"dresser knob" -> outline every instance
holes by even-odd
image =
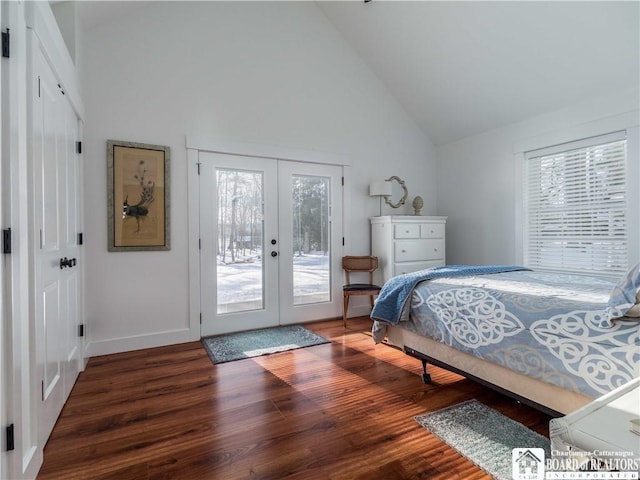
[[[400,252],[405,253],[406,253],[406,249],[405,251],[404,249]]]

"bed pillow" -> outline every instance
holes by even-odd
[[[625,314],[625,316],[630,317],[640,317],[640,289],[636,295],[636,299],[635,303]]]
[[[622,317],[640,317],[640,263],[638,263],[620,280],[611,293],[608,303],[607,308],[608,315],[610,319]]]

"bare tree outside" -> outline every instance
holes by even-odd
[[[218,240],[217,257],[218,313],[250,310],[263,308],[263,251],[264,247],[263,228],[263,177],[261,172],[229,169],[218,169],[216,174],[217,184],[217,220]],[[294,304],[330,301],[329,247],[330,229],[329,177],[293,175],[292,179],[293,223],[293,242]]]
[[[330,264],[329,260],[330,216],[330,181],[328,177],[301,175],[293,175],[292,180],[293,220],[293,252],[294,304],[298,305],[303,304],[330,301]],[[304,257],[316,256],[315,260],[311,258]]]

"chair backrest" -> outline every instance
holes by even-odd
[[[346,285],[350,285],[350,272],[369,272],[369,283],[373,284],[373,273],[378,267],[378,257],[374,256],[344,256],[342,259],[342,266],[345,272]]]

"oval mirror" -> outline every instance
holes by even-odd
[[[385,181],[392,182],[392,195],[383,197],[385,198],[385,203],[394,208],[398,208],[403,205],[404,205],[408,196],[408,191],[405,184],[403,180],[396,176],[392,176]]]

